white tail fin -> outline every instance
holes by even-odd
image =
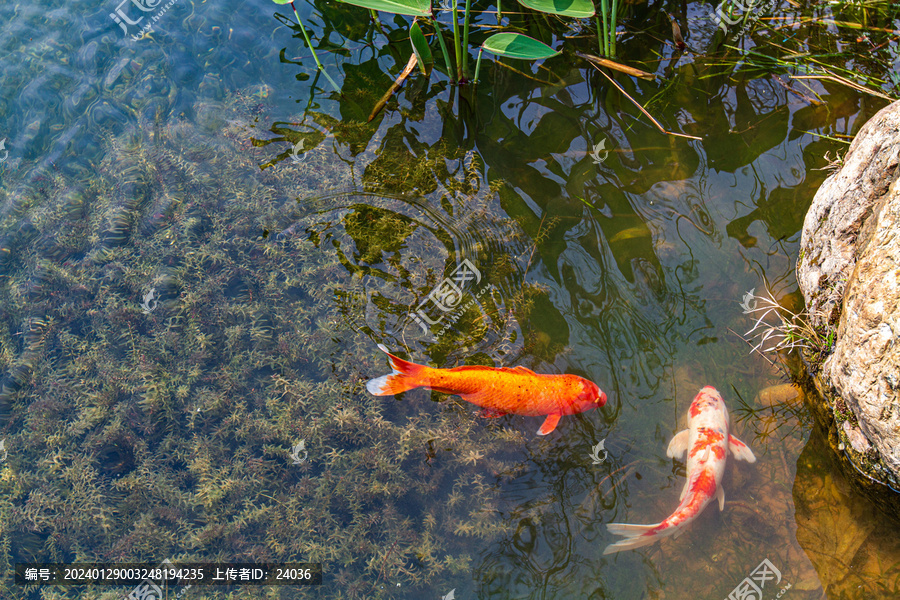
[[[666,527],[658,531],[652,532],[665,522],[654,524],[640,524],[610,523],[606,525],[610,533],[627,537],[608,546],[602,554],[606,555],[638,548],[655,543],[665,537],[680,534],[686,523]]]
[[[423,386],[418,377],[427,367],[406,361],[390,354],[386,347],[380,344],[379,348],[388,355],[392,370],[390,374],[372,379],[365,384],[369,393],[377,396],[392,395]]]
[[[610,532],[619,535],[627,536],[626,539],[621,540],[610,545],[604,550],[603,555],[613,554],[622,551],[635,549],[652,544],[659,540],[663,535],[649,533],[660,524],[646,525],[641,525],[618,523],[611,523],[606,526]],[[666,530],[664,535],[671,533]]]
[[[616,523],[608,523],[607,528],[612,534],[631,537],[643,534],[660,525],[659,523],[655,524],[638,524]]]

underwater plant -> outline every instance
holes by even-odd
[[[438,217],[444,210],[479,219],[470,231],[486,233],[484,250],[464,239],[470,258],[505,247],[511,256],[528,256],[516,223],[503,216],[494,190],[476,183],[478,164],[461,153],[434,162],[460,165],[437,189],[431,169],[415,173],[423,185],[429,177],[435,190],[421,208],[388,191],[353,202],[352,173],[337,155],[315,147],[298,170],[289,160],[260,172],[271,151],[252,144],[254,128],[238,93],[227,102],[197,106],[197,122],[146,123],[110,140],[95,174],[82,180],[58,176],[9,199],[17,213],[2,223],[5,277],[0,286],[0,346],[6,370],[2,391],[3,437],[10,456],[0,467],[0,565],[26,561],[320,561],[334,584],[326,589],[191,589],[208,597],[397,598],[397,584],[411,598],[471,570],[473,540],[492,540],[510,528],[496,508],[500,485],[493,474],[515,470],[516,463],[497,451],[523,439],[517,429],[480,422],[458,401],[436,405],[423,396],[387,402],[366,395],[363,381],[385,367],[374,342],[392,334],[366,315],[370,300],[384,301],[386,318],[403,318],[413,295],[426,295],[457,252]],[[528,339],[516,326],[534,289],[509,283],[520,277],[524,263],[499,261],[483,273],[500,288],[519,288],[519,296],[488,298],[462,315],[434,346],[435,353],[465,353],[468,346],[487,356],[516,358]],[[68,589],[52,597],[113,598],[122,591]],[[19,599],[34,592],[0,581],[0,596]],[[322,186],[352,191],[321,195]],[[304,461],[291,458],[302,440]],[[357,135],[351,125],[340,135]]]
[[[833,326],[826,329],[813,327],[801,313],[794,313],[780,304],[767,288],[764,294],[760,295],[750,292],[744,297],[745,311],[753,316],[754,326],[743,335],[750,335],[756,342],[751,351],[778,352],[783,350],[804,349],[816,355],[826,355],[832,351],[835,341],[836,330]],[[769,316],[775,316],[776,322],[766,321]]]

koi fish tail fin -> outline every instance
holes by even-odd
[[[369,380],[366,384],[366,388],[372,395],[381,396],[398,394],[422,386],[424,382],[421,378],[422,373],[427,367],[401,359],[391,354],[385,346],[379,344],[379,348],[389,356],[392,369],[392,373]]]
[[[627,538],[609,545],[604,551],[603,555],[613,554],[621,551],[630,550],[638,548],[655,543],[661,538],[673,533],[671,530],[658,530],[662,523],[644,525],[636,524],[614,523],[610,523],[606,525],[610,532],[616,535],[620,535]]]

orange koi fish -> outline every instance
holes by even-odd
[[[701,389],[690,405],[688,420],[688,429],[677,433],[668,446],[667,455],[671,458],[680,458],[688,450],[687,467],[688,478],[681,494],[681,502],[673,514],[660,523],[649,525],[611,523],[607,525],[609,532],[626,538],[610,545],[604,550],[604,555],[637,548],[654,543],[664,537],[679,533],[702,512],[714,496],[718,499],[720,510],[724,509],[725,496],[721,483],[725,471],[726,456],[729,452],[737,459],[753,463],[757,460],[749,447],[729,433],[729,418],[727,409],[721,396],[715,388],[708,386]]]
[[[562,416],[575,414],[605,405],[607,397],[593,382],[575,375],[537,374],[522,366],[511,368],[498,368],[483,366],[464,366],[448,369],[433,368],[406,361],[390,354],[386,347],[378,345],[390,358],[392,373],[367,381],[367,391],[376,396],[391,395],[421,387],[444,393],[458,395],[465,400],[483,408],[483,416],[498,417],[508,413],[528,416],[547,415],[537,435],[546,435],[554,430]]]

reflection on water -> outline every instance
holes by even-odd
[[[798,459],[794,493],[796,508],[797,540],[815,566],[817,575],[829,597],[895,598],[900,590],[900,542],[896,534],[897,524],[871,508],[872,504],[853,488],[829,453],[824,434],[817,429]]]
[[[783,373],[735,336],[752,325],[738,303],[750,289],[768,287],[785,303],[794,302],[793,272],[802,218],[837,143],[817,137],[852,134],[884,102],[827,81],[803,88],[729,56],[675,54],[653,19],[658,7],[629,5],[628,18],[651,28],[621,41],[622,57],[665,75],[654,81],[618,80],[668,128],[704,137],[702,142],[664,137],[603,79],[565,54],[526,75],[491,61],[478,88],[458,91],[439,74],[414,78],[371,125],[364,120],[406,59],[405,29],[382,19],[385,37],[364,11],[332,3],[298,4],[343,91],[325,90],[290,19],[238,3],[173,4],[148,40],[124,41],[107,5],[77,3],[49,13],[32,6],[4,7],[3,125],[10,156],[0,166],[0,431],[7,453],[0,464],[0,562],[171,560],[322,561],[326,582],[320,589],[190,589],[194,597],[371,598],[549,598],[725,598],[763,563],[782,577],[764,588],[765,597],[814,598],[886,598],[896,593],[896,530],[844,487],[800,404],[758,392],[783,383]],[[481,418],[461,400],[417,389],[394,399],[368,396],[362,382],[386,370],[377,342],[433,366],[483,364],[579,374],[596,382],[610,397],[606,407],[567,419],[547,439],[535,437],[529,417]],[[682,537],[606,558],[607,522],[658,522],[676,507],[686,473],[664,453],[692,397],[704,384],[718,387],[735,416],[734,432],[753,447],[758,463],[727,467],[725,511],[711,505]],[[713,44],[715,28],[700,5],[689,4],[692,45]],[[818,48],[835,40],[799,20],[791,35]],[[97,587],[56,593],[58,597],[105,598],[116,595]],[[1,580],[3,597],[39,597]],[[593,50],[579,37],[565,40],[567,49]],[[510,18],[536,31],[540,24],[515,13]],[[290,459],[302,441],[305,461]]]

